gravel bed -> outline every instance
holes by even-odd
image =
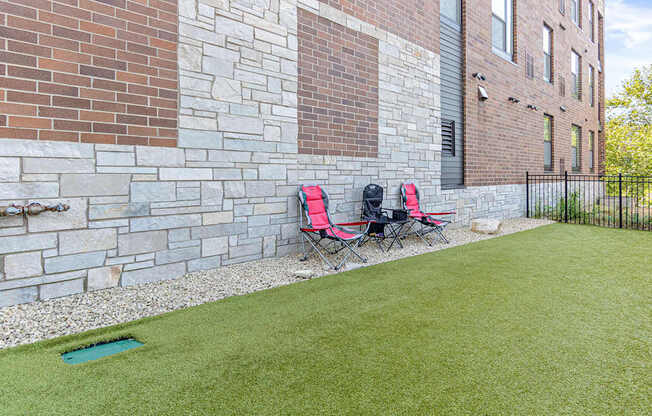
[[[304,262],[299,261],[299,254],[280,258],[268,259],[222,267],[209,271],[190,273],[179,279],[122,288],[115,288],[33,303],[0,308],[0,349],[130,321],[225,298],[293,283],[302,279],[295,277],[295,271],[311,269],[316,277],[335,273],[326,269],[316,254]],[[451,243],[447,245],[437,244],[430,248],[414,236],[403,240],[404,249],[392,249],[390,253],[382,253],[374,244],[368,243],[360,251],[369,258],[368,264],[375,264],[473,242],[534,228],[551,223],[550,221],[519,218],[504,221],[502,231],[496,235],[484,235],[471,232],[468,227],[448,229],[446,233]]]

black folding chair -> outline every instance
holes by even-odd
[[[399,210],[387,209],[382,207],[383,202],[384,190],[381,186],[374,184],[369,184],[363,190],[362,213],[362,220],[371,222],[364,242],[374,240],[382,251],[388,252],[396,242],[402,249],[403,247],[399,237],[403,228],[409,221],[406,210]],[[386,241],[389,241],[389,245],[385,248]]]

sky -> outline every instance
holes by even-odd
[[[606,0],[605,22],[606,88],[607,97],[611,95],[618,90],[623,81],[630,76],[634,68],[652,64],[652,0]]]

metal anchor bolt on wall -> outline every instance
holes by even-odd
[[[71,206],[61,203],[53,205],[44,205],[38,202],[34,202],[27,205],[13,205],[8,206],[0,207],[0,217],[9,216],[26,215],[33,216],[38,215],[45,211],[62,212],[68,211]]]

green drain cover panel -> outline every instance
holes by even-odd
[[[62,354],[62,357],[65,363],[70,364],[78,364],[98,359],[107,356],[115,354],[144,345],[144,344],[134,339],[124,339],[116,341],[100,344],[77,350]]]

